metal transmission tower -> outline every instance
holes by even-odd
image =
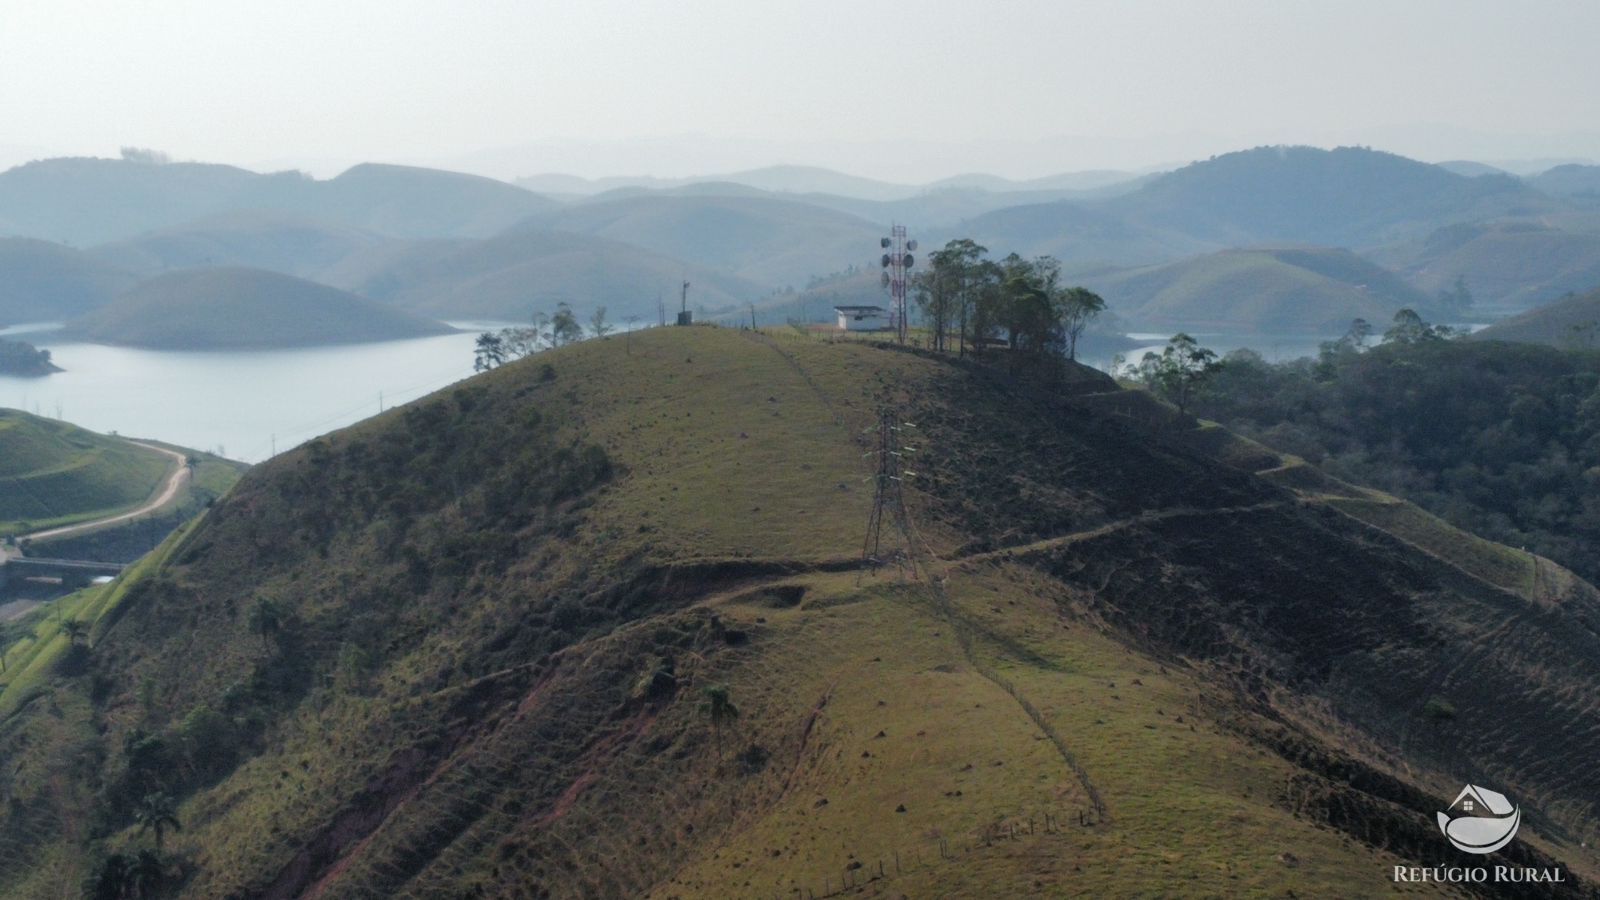
[[[877,446],[866,455],[877,455],[877,471],[872,477],[875,484],[875,495],[863,548],[863,569],[880,567],[892,558],[903,576],[909,565],[915,578],[915,568],[912,558],[912,540],[903,491],[904,479],[915,474],[904,467],[906,457],[915,452],[915,448],[901,443],[901,430],[915,428],[913,424],[900,422],[891,410],[886,409],[881,412],[877,426]],[[885,554],[884,528],[886,517],[893,531],[889,534],[889,545]]]
[[[691,282],[684,280],[681,286],[681,304],[680,311],[677,316],[676,325],[681,326],[687,326],[693,324],[692,312],[687,309],[687,295],[691,286]]]
[[[890,326],[895,332],[899,343],[906,344],[908,333],[907,297],[908,270],[914,265],[913,251],[917,248],[916,240],[906,240],[906,226],[892,225],[891,236],[880,239],[880,245],[884,252],[880,261],[884,270],[882,279],[883,287],[889,291],[891,299]]]

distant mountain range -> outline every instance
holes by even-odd
[[[795,310],[827,306],[810,286],[829,283],[827,298],[883,299],[875,275],[879,240],[891,224],[905,224],[921,243],[920,258],[953,237],[972,237],[995,254],[1054,255],[1071,278],[1101,285],[1134,326],[1206,321],[1314,329],[1401,302],[1411,306],[1463,281],[1486,314],[1518,310],[1600,283],[1600,203],[1593,202],[1600,166],[1562,165],[1527,179],[1472,160],[1432,165],[1365,148],[1262,147],[1223,155],[1154,176],[1103,170],[1019,181],[972,173],[921,185],[898,184],[808,167],[778,166],[694,179],[532,177],[514,185],[476,176],[386,165],[358,165],[331,179],[144,158],[45,160],[0,173],[0,233],[16,236],[0,243],[0,322],[71,318],[97,308],[146,278],[197,268],[245,267],[316,281],[432,317],[519,319],[561,301],[583,310],[606,304],[613,315],[653,316],[658,295],[673,301],[683,280],[692,281],[690,304],[710,310],[795,301]],[[1346,275],[1330,275],[1256,247],[1328,248]],[[1380,272],[1353,273],[1357,255],[1403,278],[1411,292],[1371,292]]]
[[[624,188],[663,190],[708,183],[738,184],[770,192],[800,194],[821,194],[884,202],[908,199],[922,194],[954,189],[975,189],[992,193],[1039,191],[1090,191],[1137,179],[1141,173],[1111,170],[1072,172],[1038,178],[1017,180],[981,173],[962,174],[922,184],[900,184],[851,175],[816,166],[780,165],[728,173],[679,178],[660,178],[648,176],[619,176],[591,179],[562,174],[539,174],[516,179],[515,183],[532,191],[548,194],[593,195]]]
[[[634,314],[649,322],[656,321],[658,298],[676,310],[682,281],[691,281],[690,304],[715,308],[731,306],[766,294],[763,286],[634,246],[591,235],[548,231],[525,225],[493,239],[388,243],[355,254],[321,275],[327,282],[400,308],[444,319],[528,320],[536,311],[553,312],[558,303],[567,302],[582,316],[605,304],[614,323]]]
[[[666,196],[652,195],[607,199],[564,207],[528,218],[528,224],[543,228],[608,238],[756,282],[777,286],[803,284],[809,277],[868,262],[879,256],[878,240],[885,232],[879,224],[845,213],[778,197]]]
[[[82,246],[111,242],[219,215],[267,211],[310,219],[327,225],[362,229],[395,238],[490,235],[555,204],[530,192],[487,178],[431,170],[369,164],[354,167],[335,178],[321,182],[297,172],[260,174],[229,166],[189,163],[156,163],[137,160],[55,159],[31,163],[0,173],[0,231]]]

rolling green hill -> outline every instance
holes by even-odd
[[[0,535],[11,535],[115,514],[138,505],[156,492],[173,469],[171,458],[120,438],[104,436],[65,423],[14,410],[0,409]]]
[[[67,330],[71,336],[96,342],[167,349],[240,349],[304,346],[390,340],[450,333],[449,327],[328,286],[262,270],[226,267],[175,271],[143,282],[105,307],[74,321]]]
[[[878,259],[880,238],[887,227],[844,213],[793,200],[768,197],[650,195],[598,199],[531,217],[529,225],[608,238],[770,287],[801,286],[809,277]]]
[[[0,893],[54,897],[103,871],[104,855],[154,848],[133,813],[164,792],[183,829],[164,832],[172,892],[191,897],[594,896],[690,897],[1135,895],[1389,896],[1392,866],[1458,864],[1433,819],[1466,782],[1502,786],[1524,810],[1522,830],[1496,863],[1563,867],[1565,884],[1530,886],[1529,895],[1580,895],[1597,889],[1600,779],[1591,765],[1600,594],[1553,563],[1463,536],[1423,513],[1321,476],[1079,368],[1041,385],[928,354],[711,328],[668,328],[546,352],[294,450],[255,469],[203,519],[120,583],[72,601],[88,632],[76,646],[47,622],[18,643],[19,685],[1,693]],[[878,572],[858,568],[872,501],[867,453],[883,403],[917,424],[903,535],[890,523]]]
[[[0,238],[0,325],[63,321],[102,306],[135,282],[135,276],[75,249],[44,241],[22,238]]]
[[[122,270],[136,272],[145,277],[176,269],[236,266],[268,270],[309,278],[355,253],[382,243],[377,235],[349,228],[329,226],[276,214],[248,212],[210,217],[93,248],[90,255]]]
[[[1516,221],[1486,224],[1463,224],[1442,228],[1421,239],[1373,251],[1371,258],[1395,270],[1429,294],[1453,288],[1458,279],[1463,279],[1474,297],[1475,305],[1490,311],[1521,311],[1555,299],[1570,291],[1583,291],[1600,282],[1600,236],[1591,229],[1553,227],[1535,222]]]
[[[1592,290],[1584,294],[1568,296],[1492,325],[1473,334],[1473,340],[1493,340],[1540,344],[1566,349],[1594,349],[1600,346],[1600,290]]]
[[[1144,329],[1220,329],[1239,332],[1337,334],[1358,316],[1375,323],[1387,322],[1399,308],[1428,309],[1433,299],[1385,270],[1346,251],[1323,248],[1266,248],[1225,251],[1165,265],[1084,277],[1085,284],[1103,295],[1113,311]]]
[[[386,244],[355,254],[318,276],[327,282],[410,311],[446,319],[492,319],[526,322],[535,310],[552,311],[559,302],[568,302],[582,316],[604,304],[614,324],[633,314],[648,322],[656,321],[658,296],[676,310],[681,281],[692,281],[690,304],[714,309],[741,305],[768,292],[758,284],[615,241],[589,236],[521,227],[492,239]]]

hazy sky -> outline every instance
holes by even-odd
[[[974,169],[1024,177],[1081,168],[1150,166],[1262,143],[1369,144],[1428,159],[1600,156],[1599,2],[1587,0],[1323,0],[967,2],[924,0],[915,3],[604,0],[559,3],[410,0],[243,3],[226,0],[0,0],[0,165],[41,154],[114,155],[121,144],[154,147],[181,158],[333,169],[355,159],[434,162],[504,176],[558,170],[586,174],[695,174],[770,163],[814,163],[879,177],[919,180]]]

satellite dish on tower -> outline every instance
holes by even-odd
[[[880,248],[887,248],[890,246],[891,242],[890,238],[886,237],[880,238]]]
[[[917,249],[918,243],[914,238],[906,243],[906,249],[910,251],[914,251]]]
[[[881,265],[885,268],[889,266],[891,262],[891,258],[889,254],[883,254],[881,258]]]
[[[888,272],[881,272],[881,284],[882,288],[886,289],[890,286],[891,280]]]

